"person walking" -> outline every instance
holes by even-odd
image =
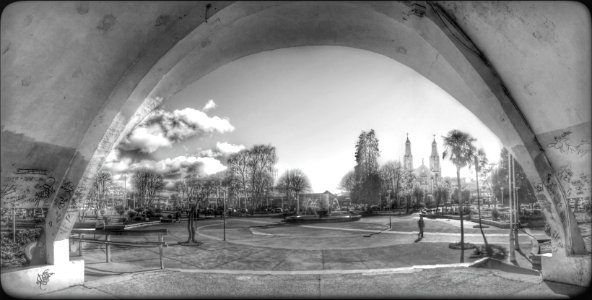
[[[423,214],[419,214],[420,218],[418,221],[418,225],[419,229],[418,237],[419,237],[423,238],[424,222],[423,218]]]

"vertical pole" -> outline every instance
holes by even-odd
[[[158,235],[159,246],[160,260],[160,265],[161,269],[164,269],[163,256],[163,245],[164,241],[163,236],[160,232]]]
[[[16,242],[16,210],[13,206],[12,210],[13,214],[12,213],[13,229],[13,242]]]
[[[225,242],[225,232],[226,208],[226,193],[227,192],[223,191],[223,239]]]
[[[83,235],[81,234],[79,234],[79,250],[78,248],[79,252],[79,255],[81,258],[82,254],[82,248],[81,244],[82,242],[81,240]]]
[[[515,161],[516,160],[512,159],[512,179],[513,183],[514,203],[514,210],[515,208],[514,215],[515,215],[514,220],[514,249],[519,250],[518,226],[519,222],[519,213],[520,209],[519,202],[517,196],[517,190],[515,178]]]
[[[125,172],[124,174],[124,200],[125,204],[124,205],[126,209],[129,209],[129,204],[127,200],[127,191],[126,186],[127,180]]]
[[[108,234],[107,233],[105,239],[107,243],[106,244],[106,261],[108,264],[111,260],[110,249],[111,251],[110,244],[110,235]]]
[[[508,175],[509,193],[510,215],[510,232],[509,241],[510,261],[516,261],[515,255],[514,238],[514,217],[513,204],[512,179],[513,174],[512,169],[512,156],[508,150]]]

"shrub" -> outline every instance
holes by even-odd
[[[498,210],[494,208],[491,213],[492,218],[495,220],[499,219],[500,214],[499,214]]]
[[[16,231],[16,237],[14,243],[12,237],[12,232],[3,232],[1,236],[1,255],[2,265],[8,265],[19,266],[26,265],[26,259],[23,250],[22,250],[24,246],[34,241],[38,240],[41,234],[41,228],[34,229],[22,229]]]
[[[121,216],[123,216],[125,212],[125,210],[123,206],[124,205],[119,205],[115,206],[115,209],[117,213]]]
[[[551,235],[551,229],[548,223],[546,223],[544,229],[545,234],[550,237]]]
[[[133,210],[129,210],[128,213],[128,215],[130,219],[134,219],[134,217],[138,214],[137,212]]]
[[[157,208],[153,211],[156,213],[161,213],[162,211],[162,209],[161,208]]]

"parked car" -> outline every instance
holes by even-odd
[[[241,208],[240,211],[242,213],[248,213],[248,209],[244,208]]]
[[[275,208],[274,211],[276,213],[282,213],[283,212],[282,208]]]

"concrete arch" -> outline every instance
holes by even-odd
[[[202,3],[179,6],[160,4],[148,10],[150,17],[136,19],[136,28],[156,20],[154,24],[165,23],[166,16],[176,20],[168,22],[164,33],[151,35],[149,28],[137,54],[110,87],[94,113],[87,114],[93,120],[85,123],[85,133],[67,142],[68,150],[58,151],[63,162],[53,168],[59,187],[49,200],[51,205],[46,225],[48,263],[59,262],[55,243],[67,239],[77,212],[68,210],[76,200],[86,196],[94,175],[111,149],[155,107],[188,85],[216,68],[241,57],[269,50],[307,45],[336,45],[363,49],[381,54],[408,66],[438,85],[464,105],[495,133],[521,164],[536,191],[552,230],[554,255],[585,254],[584,244],[567,201],[565,187],[559,178],[552,162],[537,136],[576,127],[587,138],[590,114],[578,114],[567,124],[562,120],[545,126],[536,116],[527,115],[519,107],[529,108],[528,99],[521,96],[523,92],[510,88],[495,68],[505,71],[506,66],[496,53],[484,53],[491,48],[485,44],[476,45],[473,38],[480,33],[470,35],[448,15],[452,13],[456,18],[467,17],[465,29],[475,15],[467,12],[471,7],[457,2],[430,3],[372,2],[238,2],[234,3],[214,3],[207,7]],[[122,40],[127,36],[125,30],[117,31],[114,18],[132,26],[134,22],[108,13],[108,7],[94,4],[89,10],[103,16],[96,27],[103,35],[114,34],[112,38]],[[27,124],[9,117],[2,124],[3,137],[21,132],[28,136]],[[19,110],[13,99],[19,94],[13,87],[2,87],[2,105],[13,112]],[[3,161],[24,159],[15,147],[9,148],[10,154],[3,154]],[[11,11],[25,16],[29,8],[21,4]],[[5,54],[10,48],[3,30],[2,50]],[[121,11],[132,16],[133,9],[122,4]],[[511,8],[515,14],[523,13],[527,8],[516,6]],[[2,179],[14,169],[2,168]],[[34,135],[34,143],[44,142],[42,136]],[[80,16],[85,10],[82,4],[75,8]],[[583,102],[577,99],[569,103],[572,108]],[[547,17],[562,18],[564,11]],[[589,153],[583,158],[589,165]],[[37,163],[41,163],[48,157],[40,157]],[[589,47],[583,52],[589,56]],[[3,71],[3,83],[7,77]],[[491,10],[499,8],[492,4]]]

